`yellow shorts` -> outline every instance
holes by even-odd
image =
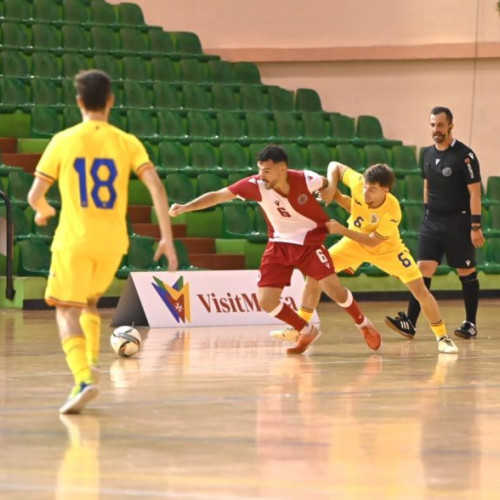
[[[367,262],[379,268],[388,274],[400,279],[404,284],[414,280],[423,277],[415,261],[411,255],[407,247],[403,244],[398,248],[389,253],[379,254],[373,254],[368,252],[358,243],[353,240],[345,237],[328,249],[335,267],[336,272],[348,269],[356,270],[362,263]]]
[[[122,260],[123,254],[114,252],[101,252],[93,254],[70,251],[57,251],[53,251],[45,298],[46,302],[53,306],[66,306],[85,307],[90,299],[100,296],[108,289]]]

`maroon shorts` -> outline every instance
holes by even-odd
[[[329,253],[324,245],[318,246],[307,246],[285,243],[273,242],[269,242],[263,255],[260,267],[260,277],[258,283],[258,287],[267,287],[280,288],[290,285],[291,276],[295,268],[299,269],[304,275],[320,280],[336,272]]]

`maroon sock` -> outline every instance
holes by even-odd
[[[364,321],[365,317],[359,305],[356,300],[353,299],[353,300],[350,306],[342,308],[354,319],[355,324],[358,325],[362,323]]]
[[[282,302],[282,307],[280,311],[273,316],[291,326],[299,332],[309,323],[302,318],[289,306],[283,303]]]

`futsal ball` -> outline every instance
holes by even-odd
[[[141,337],[139,332],[134,328],[130,326],[120,326],[113,331],[110,338],[110,343],[115,353],[123,357],[131,357],[139,351],[141,344]]]

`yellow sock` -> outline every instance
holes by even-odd
[[[314,310],[309,309],[302,306],[301,306],[298,311],[297,314],[303,319],[308,322],[310,321],[313,315],[314,311]]]
[[[65,354],[67,363],[74,377],[76,385],[78,385],[82,382],[86,382],[92,379],[92,375],[86,358],[85,347],[86,342],[84,337],[80,335],[74,335],[66,338],[62,343],[62,347]]]
[[[430,326],[437,339],[438,339],[447,335],[446,328],[444,321],[443,322],[442,320],[437,323],[431,323]]]
[[[80,316],[79,322],[85,336],[86,342],[86,351],[87,361],[89,365],[98,365],[99,358],[101,325],[101,319],[99,315],[87,312],[83,312]]]

